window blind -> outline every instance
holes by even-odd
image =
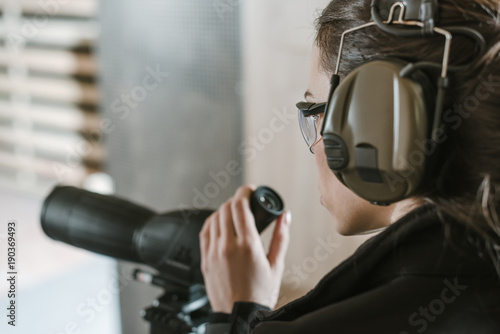
[[[99,125],[98,106],[100,101],[96,81],[96,59],[93,51],[99,34],[96,20],[97,0],[3,0],[0,4],[0,187],[44,195],[56,182],[80,186],[88,174],[100,170],[105,153],[102,144],[102,136],[98,132]]]

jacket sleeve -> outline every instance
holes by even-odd
[[[220,312],[216,317],[211,317],[209,324],[207,325],[205,334],[247,334],[249,329],[249,324],[251,320],[259,310],[270,311],[268,307],[255,303],[247,302],[234,302],[232,313],[225,318]],[[221,322],[225,320],[228,322]]]

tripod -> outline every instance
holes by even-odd
[[[150,334],[173,334],[204,333],[199,331],[199,327],[208,322],[208,315],[210,308],[208,299],[203,285],[199,284],[192,285],[188,287],[165,280],[158,276],[153,276],[147,273],[151,279],[146,280],[138,278],[145,274],[137,269],[133,277],[138,281],[158,285],[161,281],[161,285],[165,290],[164,294],[154,301],[152,305],[141,312],[141,317],[150,324]]]

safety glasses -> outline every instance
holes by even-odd
[[[326,103],[320,103],[318,104],[306,102],[300,102],[295,105],[298,109],[299,124],[303,137],[311,152],[314,154],[313,147],[317,143],[319,135],[317,130],[321,128],[320,119],[321,121],[321,116],[325,111]]]

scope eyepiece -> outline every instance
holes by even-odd
[[[275,191],[268,187],[264,186],[260,186],[251,194],[250,201],[251,209],[254,215],[256,223],[257,229],[260,233],[274,220],[280,216],[283,212],[284,208],[283,202],[281,198]]]

